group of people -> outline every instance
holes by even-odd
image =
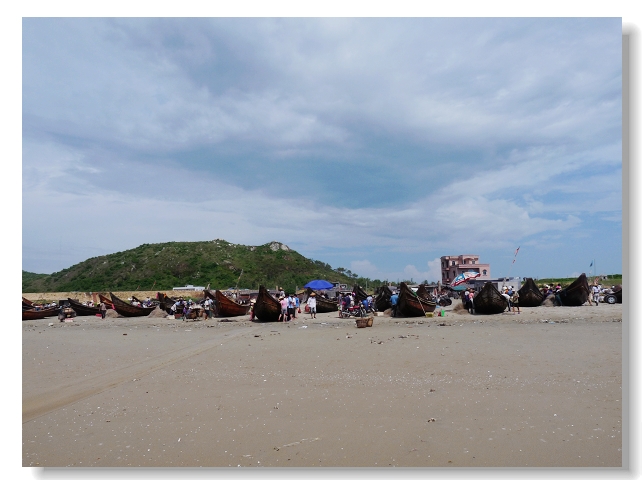
[[[338,299],[338,304],[339,316],[341,316],[341,311],[347,311],[351,308],[357,306],[356,294],[353,292],[349,292],[344,294],[340,292]],[[361,301],[361,306],[367,311],[374,311],[374,300],[371,294],[367,296],[368,297]]]
[[[502,289],[502,296],[507,299],[508,306],[508,310],[514,313],[521,313],[519,306],[519,295],[518,291],[511,286],[504,286]]]
[[[521,312],[519,305],[519,292],[512,286],[503,286],[502,289],[501,294],[506,300],[509,312],[520,314]],[[466,309],[469,313],[474,314],[474,302],[475,290],[471,287],[462,292],[462,301]]]
[[[284,292],[282,288],[279,291],[279,296],[278,300],[281,306],[281,312],[279,316],[278,321],[286,322],[287,321],[291,321],[291,319],[296,318],[296,314],[300,312],[300,301],[298,297],[291,293],[289,295]],[[316,302],[315,304],[315,314],[316,312]]]

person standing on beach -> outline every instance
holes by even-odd
[[[205,318],[208,319],[212,317],[211,312],[212,300],[208,297],[207,297],[204,302],[204,308]]]
[[[296,318],[296,302],[295,302],[293,294],[289,294],[288,299],[288,313],[289,318]]]
[[[311,314],[311,318],[316,318],[316,293],[312,292],[309,297],[307,301],[307,304],[309,308],[309,313]]]
[[[284,296],[280,298],[279,302],[281,306],[281,313],[279,317],[278,321],[281,321],[286,322],[288,318],[289,313],[288,312],[288,297]]]
[[[519,305],[519,295],[516,289],[511,296],[512,310],[514,314],[515,312],[515,308],[517,308],[517,313],[521,313]]]
[[[392,306],[392,310],[391,315],[392,317],[396,317],[398,300],[398,295],[396,291],[390,298],[390,302]]]
[[[595,306],[598,306],[599,302],[599,299],[600,289],[599,285],[593,285],[592,289],[593,297],[593,301],[595,302]]]
[[[100,305],[99,307],[102,319],[105,319],[106,315],[106,312],[107,308],[105,303],[101,301]]]

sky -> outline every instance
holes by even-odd
[[[623,236],[622,129],[622,18],[41,18],[24,17],[22,27],[22,270],[51,274],[93,257],[134,248],[145,243],[222,239],[247,246],[279,241],[305,256],[373,279],[439,281],[441,255],[475,254],[491,266],[491,276],[552,277],[622,273]]]

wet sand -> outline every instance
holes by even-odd
[[[422,318],[375,317],[373,328],[356,329],[354,320],[338,319],[336,314],[319,314],[315,320],[306,315],[287,323],[253,323],[246,317],[189,322],[159,318],[118,318],[76,317],[73,323],[61,323],[55,318],[22,322],[23,413],[22,466],[45,467],[605,467],[622,466],[622,304],[595,307],[522,308],[522,314],[477,315],[459,314],[448,306],[445,317]]]

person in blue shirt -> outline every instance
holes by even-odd
[[[392,309],[391,316],[394,317],[396,316],[397,307],[398,299],[398,294],[395,292],[390,298],[391,306],[392,304]]]

